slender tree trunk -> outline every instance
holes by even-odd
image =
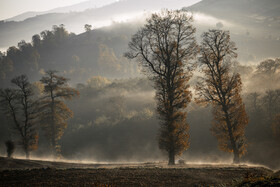
[[[56,139],[55,130],[55,121],[54,117],[55,113],[55,105],[54,107],[55,103],[53,93],[53,91],[51,91],[51,97],[52,101],[51,106],[52,119],[51,124],[51,146],[52,156],[55,157],[56,157],[56,142],[55,137]]]
[[[173,150],[170,150],[169,153],[169,161],[168,165],[175,165],[175,155]]]
[[[234,164],[239,164],[240,162],[239,153],[238,152],[234,152],[234,156],[233,161]]]
[[[173,122],[174,124],[173,116],[174,112],[173,109],[174,91],[172,88],[172,81],[170,67],[168,67],[167,80],[166,79],[167,83],[167,90],[169,105],[167,111],[168,109],[168,113],[167,117],[169,120],[169,132],[171,136],[170,143],[171,147],[170,145],[171,150],[169,150],[169,165],[175,165],[175,153],[174,151],[175,147],[173,133],[174,129]]]
[[[52,132],[51,143],[51,147],[52,155],[55,159],[56,153],[56,147],[55,149],[56,146],[54,134],[54,130],[52,127]]]
[[[55,134],[55,130],[54,119],[52,119],[51,126],[51,146],[52,156],[55,157],[56,155],[56,147]],[[52,108],[53,113],[52,111],[52,115],[54,115],[54,112]]]
[[[28,149],[25,150],[26,159],[29,159],[30,157],[30,153]]]
[[[233,151],[234,156],[233,161],[234,164],[238,164],[240,162],[239,157],[239,152],[237,148],[236,143],[233,136],[232,128],[231,123],[229,119],[229,116],[227,110],[225,110],[226,120],[227,125],[228,129],[229,136],[231,144]]]

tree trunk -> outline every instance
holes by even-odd
[[[231,123],[229,119],[229,117],[226,107],[224,107],[224,109],[226,120],[227,125],[228,129],[229,136],[230,140],[234,155],[233,162],[233,164],[238,164],[240,162],[239,159],[239,153],[238,149],[236,145],[236,143],[233,136],[232,127]]]
[[[169,161],[168,165],[175,165],[175,156],[174,151],[169,151]]]
[[[30,155],[29,150],[25,150],[26,159],[29,159]]]
[[[237,151],[234,151],[233,165],[234,164],[239,164],[240,162],[240,160],[239,155]]]
[[[52,154],[53,158],[56,158],[57,154],[56,156],[56,141],[55,126],[55,118],[54,120],[55,112],[55,103],[52,89],[51,91],[51,103],[52,101],[51,106],[52,119],[51,124],[51,142],[52,146],[51,144]]]
[[[52,127],[52,132],[51,141],[51,145],[52,157],[55,158],[56,156],[56,144],[55,137],[54,132],[55,134],[54,129],[54,127]]]

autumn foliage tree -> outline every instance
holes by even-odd
[[[62,76],[57,75],[57,72],[51,70],[47,71],[40,81],[44,86],[44,95],[41,101],[40,112],[41,110],[41,119],[42,127],[44,131],[47,138],[49,139],[52,153],[53,156],[59,156],[60,151],[60,147],[58,141],[62,136],[67,126],[67,120],[73,116],[73,112],[67,107],[64,101],[71,99],[79,94],[79,92],[73,88],[69,87],[68,83],[68,79]]]
[[[245,153],[247,145],[245,134],[245,128],[248,123],[248,119],[242,99],[240,94],[242,85],[241,79],[239,74],[233,71],[233,65],[231,60],[237,57],[235,43],[231,41],[229,32],[220,30],[210,30],[202,35],[203,40],[201,46],[199,61],[204,77],[201,77],[199,82],[196,87],[196,89],[198,96],[197,100],[199,103],[210,104],[212,105],[214,118],[211,130],[213,135],[217,137],[220,149],[227,152],[233,152],[234,156],[233,163],[238,163],[241,156]]]
[[[36,124],[38,119],[36,107],[36,101],[34,101],[34,93],[31,85],[26,75],[16,76],[13,80],[12,78],[12,83],[17,86],[17,89],[12,89],[8,88],[0,91],[1,104],[4,110],[6,115],[13,121],[15,132],[20,135],[20,143],[22,146],[26,156],[28,159],[31,151],[37,149],[38,141],[38,132]]]
[[[135,34],[132,37],[129,47],[130,51],[124,55],[130,59],[137,58],[142,66],[144,71],[153,82],[156,90],[157,111],[161,122],[161,126],[158,140],[160,149],[167,151],[169,158],[169,164],[175,164],[175,156],[179,155],[189,147],[189,137],[188,132],[189,126],[186,120],[186,108],[191,99],[188,82],[192,74],[192,66],[189,61],[195,57],[197,50],[197,46],[194,34],[195,34],[195,29],[191,24],[194,18],[181,11],[171,11],[165,10],[160,13],[155,13],[148,19],[146,24]]]

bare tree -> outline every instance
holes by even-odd
[[[42,126],[46,136],[50,141],[51,150],[53,156],[59,156],[60,148],[58,141],[63,134],[67,126],[67,120],[73,116],[73,112],[68,108],[64,102],[64,100],[72,99],[75,96],[79,95],[79,92],[73,88],[72,88],[67,84],[68,80],[67,78],[57,75],[55,71],[50,70],[46,72],[46,75],[40,80],[44,87],[44,96],[41,101],[41,105],[40,109],[41,113],[41,120]]]
[[[193,18],[182,11],[171,11],[165,10],[160,13],[153,14],[147,21],[147,22],[137,33],[133,35],[129,47],[130,51],[125,54],[127,58],[132,59],[137,58],[142,66],[143,70],[150,79],[154,82],[154,86],[156,90],[157,110],[161,124],[159,139],[159,148],[167,151],[169,158],[169,164],[175,164],[175,156],[179,155],[189,147],[189,138],[188,131],[189,127],[186,121],[186,108],[191,99],[188,82],[192,74],[193,65],[189,63],[196,55],[198,49],[194,35],[196,30],[191,24]]]
[[[248,119],[242,99],[240,95],[242,83],[240,76],[238,73],[232,71],[233,69],[231,59],[237,57],[235,43],[231,42],[229,32],[220,30],[210,30],[202,35],[203,39],[201,46],[201,50],[199,60],[204,77],[201,77],[199,82],[196,87],[198,98],[196,98],[197,102],[207,104],[212,104],[213,108],[214,119],[212,127],[212,134],[217,137],[219,144],[219,148],[228,152],[233,152],[234,156],[233,163],[238,163],[241,155],[245,153],[247,145],[245,135],[245,128],[248,123]]]
[[[26,75],[16,76],[13,80],[12,78],[12,83],[16,85],[20,89],[9,89],[1,90],[0,94],[2,106],[7,116],[11,118],[14,124],[16,131],[21,137],[20,143],[22,146],[27,159],[30,155],[30,151],[37,149],[38,139],[38,134],[36,124],[37,114],[35,106],[36,106],[36,101],[33,100],[33,91],[31,86]]]

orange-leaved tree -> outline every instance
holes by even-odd
[[[248,118],[245,109],[245,107],[240,94],[242,85],[240,75],[234,71],[232,60],[237,57],[235,43],[230,40],[230,35],[228,31],[216,30],[210,30],[207,32],[203,33],[202,38],[203,38],[200,51],[199,63],[204,77],[201,77],[196,87],[196,92],[198,96],[195,100],[199,103],[212,105],[214,118],[211,130],[213,135],[217,137],[219,146],[220,149],[227,152],[233,152],[234,157],[233,162],[238,163],[241,156],[245,153],[247,145],[245,134],[245,128],[248,123]]]
[[[175,156],[179,155],[189,147],[189,137],[188,132],[189,126],[186,120],[186,108],[191,99],[188,82],[192,74],[193,65],[190,62],[196,55],[198,49],[195,38],[195,29],[192,25],[192,16],[186,14],[186,12],[180,11],[172,11],[164,10],[160,13],[156,13],[147,19],[147,23],[135,34],[132,37],[129,47],[130,51],[124,55],[130,59],[137,58],[142,66],[145,74],[153,81],[156,92],[157,110],[161,124],[158,140],[159,140],[159,148],[168,152],[169,164],[175,164]]]
[[[75,89],[70,87],[67,83],[68,79],[62,76],[57,75],[56,71],[50,70],[46,72],[45,76],[42,77],[40,81],[44,86],[44,95],[41,101],[41,119],[42,127],[45,133],[46,137],[50,140],[50,144],[52,153],[52,155],[56,157],[60,156],[60,146],[58,143],[58,141],[62,136],[67,126],[67,120],[73,116],[73,112],[68,108],[64,102],[64,100],[72,99],[75,96],[79,95],[79,92]]]

